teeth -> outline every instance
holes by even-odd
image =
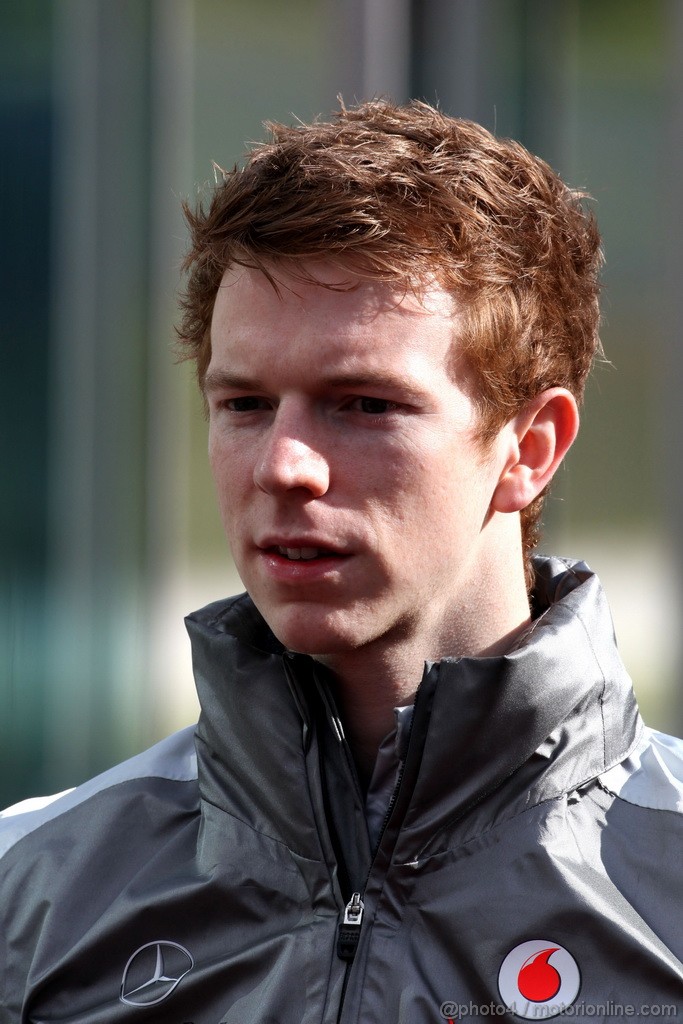
[[[321,549],[309,547],[293,548],[278,547],[278,552],[291,560],[309,560],[318,556],[321,550]]]
[[[300,548],[300,558],[304,560],[311,559],[317,557],[321,553],[321,549],[315,548]]]

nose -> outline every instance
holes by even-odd
[[[254,470],[254,481],[257,487],[268,494],[276,495],[299,489],[312,497],[320,497],[328,491],[330,481],[329,464],[314,437],[315,432],[310,424],[306,430],[300,418],[294,417],[280,408],[275,416]]]

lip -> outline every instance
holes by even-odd
[[[310,583],[338,578],[340,571],[350,558],[350,553],[340,551],[338,547],[316,538],[279,538],[273,543],[262,542],[257,545],[259,552],[258,556],[264,571],[272,581],[291,584]],[[334,552],[334,554],[308,559],[291,560],[278,552],[277,547],[290,548],[303,548],[307,547],[320,548]]]
[[[341,546],[322,537],[313,535],[303,535],[286,537],[279,535],[269,535],[256,542],[256,546],[263,552],[267,552],[279,548],[318,548],[333,552],[335,556],[343,556],[351,553],[343,550]]]

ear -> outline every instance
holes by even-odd
[[[520,512],[547,486],[578,433],[579,418],[576,400],[568,390],[557,387],[541,392],[503,428],[502,434],[506,439],[508,450],[507,462],[494,492],[491,504],[492,510],[502,512]]]

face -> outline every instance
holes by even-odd
[[[490,500],[501,470],[494,447],[484,458],[478,440],[474,403],[452,373],[452,349],[458,314],[453,298],[436,285],[421,298],[323,265],[314,267],[319,281],[357,285],[351,290],[335,290],[291,279],[278,268],[279,296],[260,271],[237,269],[226,272],[216,299],[211,332],[212,354],[204,385],[210,413],[210,458],[224,524],[241,579],[275,634],[289,649],[320,656],[412,639],[422,643],[429,657],[440,656],[459,609],[473,606],[488,556],[487,531]]]

